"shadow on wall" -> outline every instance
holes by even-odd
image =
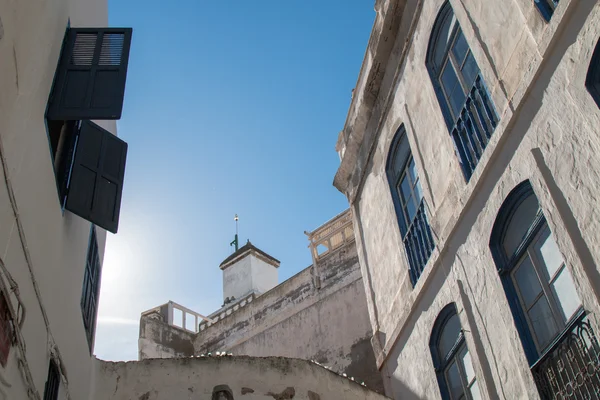
[[[556,35],[555,43],[551,43],[550,48],[551,53],[533,80],[531,92],[515,112],[514,121],[507,127],[507,131],[498,144],[497,150],[489,162],[487,170],[481,177],[478,190],[457,226],[454,234],[447,243],[447,251],[440,257],[438,270],[434,272],[429,288],[418,302],[405,324],[414,327],[419,320],[429,309],[446,279],[443,268],[462,261],[454,259],[459,249],[464,246],[478,217],[486,207],[487,203],[528,131],[532,128],[532,123],[541,108],[546,90],[566,52],[577,40],[578,34],[584,26],[587,18],[596,3],[591,1],[574,4],[575,8],[563,23],[563,27]],[[468,299],[473,298],[473,288],[459,281],[459,291],[472,331],[476,352],[482,357],[486,356],[492,358],[487,360],[482,359],[481,364],[485,377],[486,389],[491,399],[499,398],[498,390],[494,382],[491,361],[496,369],[495,356],[484,351],[484,341],[488,342],[486,328],[475,324],[475,315],[482,319],[481,310]],[[387,364],[387,369],[393,373],[397,370],[399,357],[402,353],[410,350],[406,345],[413,332],[407,329],[398,337],[391,350]],[[403,399],[420,399],[403,381],[392,375],[389,379],[390,390],[394,398]],[[411,370],[412,377],[416,379],[423,373],[434,374],[429,353],[417,355],[428,358],[426,362],[415,363],[411,368],[428,367],[428,371]],[[565,197],[556,184],[550,188],[554,198],[561,200]],[[583,260],[591,259],[589,249],[585,248],[577,249]],[[566,215],[567,224],[575,225],[573,215]],[[600,278],[592,272],[591,281],[598,282]],[[503,291],[498,277],[496,284],[499,289],[498,294]],[[534,154],[534,158],[541,158],[538,149]],[[581,238],[581,232],[576,232],[575,238]],[[431,381],[437,383],[433,374]],[[487,265],[486,268],[493,268],[493,265]],[[571,210],[563,205],[564,210]],[[414,385],[424,384],[420,381]]]

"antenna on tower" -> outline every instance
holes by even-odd
[[[235,251],[237,251],[239,247],[238,236],[238,224],[239,218],[237,214],[236,213],[234,219],[236,226],[236,231],[234,240],[230,243],[230,246],[234,245],[235,247]]]

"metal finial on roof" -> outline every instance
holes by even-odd
[[[230,246],[235,245],[235,251],[237,251],[239,247],[238,240],[238,224],[239,218],[237,214],[235,214],[234,219],[236,226],[236,231],[234,239],[231,243],[230,241]]]

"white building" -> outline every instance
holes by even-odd
[[[240,399],[288,398],[314,400],[336,398],[377,400],[384,398],[360,384],[308,361],[282,358],[218,357],[145,360],[141,362],[114,363],[97,360],[93,355],[96,315],[106,232],[117,232],[127,145],[117,137],[115,121],[121,114],[132,28],[107,28],[107,5],[105,0],[0,0],[0,400],[117,400]],[[371,329],[363,313],[365,333]]]
[[[116,137],[115,119],[120,118],[132,29],[107,29],[107,2],[87,0],[43,2],[31,0],[0,0],[0,328],[0,399],[89,399],[94,366],[92,354],[102,259],[107,229],[113,232],[117,231],[127,145]]]
[[[333,184],[347,196],[352,209],[378,368],[382,373],[387,395],[397,399],[600,398],[599,296],[600,286],[600,213],[598,209],[600,158],[600,50],[596,49],[600,33],[600,6],[597,1],[577,0],[377,0],[375,6],[377,15],[344,128],[336,146],[342,161]]]
[[[221,308],[205,316],[172,302],[167,303],[142,313],[140,321],[139,359],[186,357],[221,352],[258,357],[278,356],[312,360],[366,384],[372,390],[383,392],[382,380],[376,365],[371,342],[372,334],[368,316],[366,299],[354,237],[351,212],[348,209],[308,234],[313,264],[283,282],[278,282],[279,261],[248,242],[224,260],[219,267],[223,272],[223,304]]]

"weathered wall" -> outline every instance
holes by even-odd
[[[371,343],[371,331],[355,245],[352,241],[319,260],[320,289],[315,287],[312,266],[306,269],[261,296],[245,299],[241,299],[209,317],[216,319],[214,323],[203,322],[197,335],[169,325],[165,316],[159,312],[142,314],[140,329],[139,350],[140,359],[196,355],[220,351],[230,351],[237,355],[290,357],[315,360],[363,381],[372,389],[383,391],[383,384],[375,363],[375,359]]]
[[[92,363],[83,324],[80,301],[91,223],[68,212],[63,212],[59,203],[44,117],[50,90],[68,20],[73,27],[107,25],[107,1],[85,0],[58,0],[49,2],[37,0],[0,0],[0,130],[0,154],[6,170],[0,169],[0,258],[16,282],[26,313],[21,338],[27,347],[23,355],[16,344],[12,347],[6,368],[0,367],[0,374],[12,387],[0,383],[0,399],[27,399],[27,388],[42,396],[47,375],[51,348],[55,346],[67,379],[61,386],[59,398],[88,399]],[[18,365],[18,358],[23,362],[24,370],[29,370],[33,381],[29,384],[24,381]],[[101,260],[107,234],[98,228],[97,234]],[[116,123],[110,121],[101,124],[108,130],[116,133]],[[11,295],[11,300],[16,308],[16,298]],[[5,283],[6,274],[0,273]]]
[[[256,299],[251,303],[200,332],[194,342],[196,354],[225,350],[253,356],[278,356],[313,359],[365,381],[371,389],[382,390],[381,377],[377,371],[370,341],[371,334],[355,246],[353,242],[342,249],[319,261],[322,286],[319,290],[313,285],[312,268],[308,268]]]
[[[487,398],[534,398],[538,396],[490,250],[489,237],[498,209],[510,191],[521,181],[529,178],[571,273],[585,309],[593,312],[592,319],[597,323],[598,260],[600,256],[600,212],[595,205],[599,191],[600,150],[600,111],[583,84],[589,63],[600,32],[600,6],[594,1],[562,0],[550,23],[544,22],[531,1],[484,2],[474,0],[450,1],[491,93],[501,120],[471,180],[465,183],[425,65],[425,56],[433,22],[443,1],[409,1],[401,24],[409,25],[415,15],[414,33],[402,35],[409,29],[400,28],[393,51],[387,60],[376,109],[365,124],[364,140],[359,143],[345,143],[345,157],[354,157],[347,187],[337,175],[335,184],[348,195],[354,211],[358,245],[371,322],[376,335],[376,357],[386,379],[386,393],[397,398],[407,395],[430,399],[440,397],[428,345],[432,327],[440,310],[451,301],[456,303],[483,395]],[[384,167],[392,138],[401,124],[405,126],[422,185],[437,246],[417,284],[413,289],[408,276],[408,267]],[[362,104],[353,104],[349,121],[356,117],[353,110],[360,110]],[[390,0],[383,5],[392,9],[396,1]],[[347,131],[355,128],[347,123]]]
[[[92,400],[167,400],[190,399],[211,399],[215,387],[222,385],[230,389],[234,399],[271,399],[282,400],[289,399],[324,400],[328,399],[353,400],[376,400],[386,398],[368,389],[359,384],[305,360],[280,358],[222,357],[206,358],[159,359],[136,362],[118,363],[106,362],[98,360],[96,366],[96,393]]]
[[[223,294],[224,300],[228,297],[234,296],[237,300],[253,291],[258,294],[266,292],[276,286],[278,282],[278,269],[271,263],[265,261],[263,257],[259,255],[253,250],[249,250],[249,252],[240,256],[239,260],[225,266],[222,265],[223,271]]]
[[[140,329],[138,343],[139,359],[183,357],[191,357],[194,353],[193,340],[196,334],[179,328],[168,325],[168,305],[166,304],[154,312],[144,313],[140,319]]]

